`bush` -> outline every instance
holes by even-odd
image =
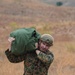
[[[56,5],[58,6],[62,6],[64,4],[61,2],[57,2]]]

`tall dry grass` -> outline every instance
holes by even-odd
[[[0,38],[0,75],[22,75],[24,71],[24,67],[23,62],[15,64],[9,62],[6,57],[4,53],[7,48],[9,47],[9,43],[8,43],[7,39],[11,31],[12,31],[18,28],[29,27],[33,27],[37,29],[41,34],[45,33],[49,33],[53,36],[55,40],[54,42],[54,46],[49,49],[54,53],[54,60],[52,64],[49,69],[49,75],[75,75],[75,59],[74,61],[75,57],[75,49],[74,44],[75,44],[74,40],[75,42],[74,34],[75,30],[74,29],[75,22],[62,22],[56,23],[56,22],[54,23],[50,22],[52,23],[48,23],[44,24],[46,23],[31,24],[27,25],[28,26],[24,25],[17,25],[17,23],[15,22],[11,22],[9,25],[5,26],[1,26],[0,29],[0,35],[1,33]],[[69,35],[64,37],[66,38],[61,38],[66,34],[67,34]],[[73,34],[70,34],[71,33]],[[71,36],[73,37],[70,37]]]

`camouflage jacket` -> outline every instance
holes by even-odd
[[[6,55],[10,62],[15,63],[16,63],[20,62],[24,60],[24,75],[47,75],[49,66],[50,66],[54,58],[53,54],[51,53],[53,52],[48,51],[44,53],[42,52],[41,51],[38,55],[34,52],[30,53],[32,52],[26,54],[22,56],[16,56],[12,55],[10,51],[7,50],[5,53],[6,53]]]

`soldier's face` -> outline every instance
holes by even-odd
[[[39,45],[39,47],[40,51],[46,52],[45,51],[49,50],[50,46],[45,42],[41,42],[40,40]]]

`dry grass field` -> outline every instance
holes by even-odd
[[[25,0],[27,2],[25,2],[20,0],[16,0],[16,4],[14,0],[3,0],[4,2],[1,1],[0,6],[0,75],[23,75],[24,69],[23,62],[15,64],[9,62],[6,57],[4,53],[5,51],[9,46],[9,42],[7,40],[9,36],[10,32],[18,28],[29,27],[33,27],[37,29],[41,34],[45,33],[49,33],[53,36],[55,40],[54,41],[54,45],[50,50],[54,53],[54,57],[55,57],[53,62],[49,69],[49,75],[75,75],[75,44],[75,8],[67,7],[56,7],[43,4],[44,3],[37,2],[37,0],[31,0],[31,3],[30,0]],[[21,2],[17,2],[19,1],[21,1]]]

